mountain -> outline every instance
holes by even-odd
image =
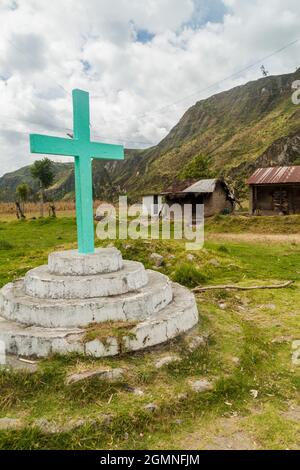
[[[187,177],[192,178],[197,170],[198,160],[201,155],[208,160],[210,174],[226,177],[240,195],[246,192],[245,180],[256,167],[283,164],[300,164],[300,107],[293,104],[291,98],[293,81],[300,80],[300,69],[294,73],[277,76],[268,76],[199,101],[186,112],[178,123],[158,145],[145,150],[126,150],[126,158],[123,162],[95,160],[93,164],[94,192],[96,197],[112,199],[119,193],[127,193],[134,199],[146,193],[160,191],[174,182],[179,181]],[[74,191],[73,167],[68,164],[56,164],[61,165],[57,172],[56,182],[50,193],[56,198],[60,198]],[[20,182],[18,171],[0,178],[0,198],[3,187],[6,197],[14,195],[16,176]],[[28,173],[28,166],[20,170],[24,178]]]
[[[39,183],[31,177],[30,166],[26,166],[15,171],[4,175],[0,179],[0,200],[4,202],[10,202],[15,200],[16,189],[19,184],[23,183],[27,183],[33,191],[33,193],[39,191]],[[55,178],[53,186],[47,191],[54,194],[56,199],[59,199],[63,197],[68,193],[74,190],[73,163],[58,163],[54,162],[53,167]]]
[[[111,178],[120,186],[125,188],[131,194],[140,194],[163,189],[175,180],[180,180],[189,168],[197,168],[197,158],[201,155],[209,159],[211,172],[218,176],[225,176],[239,192],[246,192],[245,181],[253,169],[259,166],[282,164],[300,164],[300,107],[292,104],[292,82],[300,79],[300,69],[292,74],[266,77],[218,94],[197,103],[186,112],[178,123],[156,147],[136,153],[116,169],[111,167]],[[188,176],[193,177],[192,171]]]

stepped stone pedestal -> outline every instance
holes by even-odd
[[[96,357],[113,356],[125,351],[135,351],[163,343],[191,329],[198,321],[198,313],[194,295],[184,287],[173,283],[161,273],[145,269],[141,263],[123,260],[120,252],[115,248],[98,249],[92,255],[82,255],[75,251],[56,252],[49,255],[48,265],[30,270],[24,278],[8,284],[0,290],[0,341],[5,342],[7,354],[44,357],[54,353],[62,354],[76,352]],[[111,334],[107,332],[111,325]]]

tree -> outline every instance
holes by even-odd
[[[44,160],[37,161],[30,167],[32,178],[39,180],[40,188],[40,216],[43,217],[44,215],[44,191],[52,185],[55,176],[53,168],[53,162],[47,158],[42,159]]]
[[[23,184],[18,185],[16,189],[16,195],[17,201],[20,205],[21,212],[22,212],[24,216],[25,212],[25,204],[28,200],[31,190],[31,188],[25,183],[21,183]]]
[[[210,178],[214,177],[214,175],[210,169],[210,159],[200,154],[188,163],[184,168],[181,174],[181,176],[185,179],[193,178],[197,179],[206,178]]]

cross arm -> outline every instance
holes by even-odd
[[[123,160],[124,158],[124,150],[123,146],[119,145],[107,144],[92,142],[90,144],[90,154],[92,158],[99,159],[104,159]]]
[[[35,134],[30,134],[30,149],[32,153],[36,153],[45,154],[55,155],[74,156],[78,154],[77,150],[77,143],[75,140],[63,138],[47,136],[43,135]]]

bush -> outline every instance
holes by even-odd
[[[4,240],[0,240],[0,250],[8,250],[13,248],[13,245],[8,242],[9,241]]]
[[[172,277],[174,282],[176,282],[190,288],[193,288],[207,281],[207,277],[202,273],[192,264],[187,263],[179,266]]]
[[[218,251],[222,252],[223,253],[229,253],[230,251],[225,245],[221,245],[218,247]]]

